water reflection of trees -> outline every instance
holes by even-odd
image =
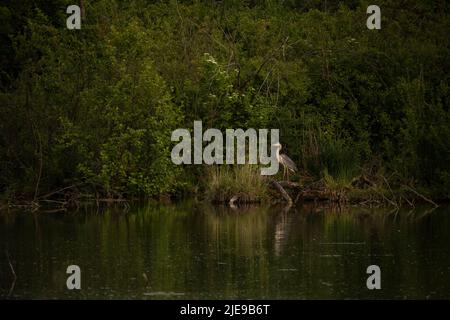
[[[64,289],[66,265],[78,262],[83,271],[83,280],[90,285],[84,288],[82,294],[91,297],[160,297],[154,293],[179,294],[194,298],[264,298],[303,297],[314,298],[371,296],[360,287],[366,277],[365,268],[371,264],[379,264],[384,271],[383,280],[390,284],[383,288],[385,297],[402,294],[419,297],[424,290],[442,295],[448,288],[443,278],[450,262],[450,254],[444,243],[450,242],[448,210],[438,209],[431,214],[418,208],[416,212],[356,207],[338,208],[310,205],[294,208],[250,206],[235,210],[225,207],[194,204],[140,206],[131,208],[128,212],[112,207],[97,213],[81,212],[76,214],[0,215],[3,247],[7,243],[18,278],[14,292],[27,292],[34,297],[65,296],[69,293]],[[9,287],[10,282],[2,284]]]

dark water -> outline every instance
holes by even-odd
[[[280,208],[252,208],[236,211],[230,209],[188,204],[132,207],[127,211],[120,207],[99,210],[93,208],[71,213],[0,213],[0,298],[57,298],[214,299],[236,298],[255,299],[382,298],[450,298],[450,208],[441,208],[428,213],[425,208],[408,211],[390,212],[386,209],[349,208],[341,210],[308,206],[285,212]],[[66,286],[66,268],[73,263],[81,268],[81,291],[69,291]],[[374,263],[381,268],[381,290],[368,290],[366,286],[366,268]],[[14,282],[7,255],[18,277]]]

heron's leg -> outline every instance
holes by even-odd
[[[287,180],[289,183],[289,170],[287,170]]]

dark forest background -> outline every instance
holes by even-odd
[[[5,200],[32,199],[61,188],[79,185],[82,191],[112,197],[174,195],[201,190],[205,167],[201,166],[174,166],[170,159],[172,129],[192,127],[194,120],[203,120],[204,127],[225,128],[279,128],[284,151],[297,163],[302,175],[319,179],[330,176],[334,181],[348,182],[363,172],[375,172],[389,178],[393,185],[408,185],[436,198],[450,197],[450,121],[449,104],[450,50],[449,43],[450,27],[449,4],[444,0],[375,1],[381,9],[381,30],[368,30],[366,8],[374,1],[296,1],[292,0],[280,1],[83,1],[84,17],[81,30],[68,30],[66,8],[74,1],[6,0],[0,4],[0,192]]]

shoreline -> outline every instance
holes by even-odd
[[[270,195],[265,198],[258,198],[243,192],[238,193],[232,196],[219,199],[198,198],[201,193],[193,194],[191,199],[197,203],[207,203],[214,206],[227,206],[231,208],[236,208],[249,206],[280,205],[287,207],[296,207],[305,204],[317,204],[344,207],[352,206],[373,207],[412,208],[426,204],[435,207],[450,205],[450,199],[439,197],[428,198],[417,192],[411,192],[407,198],[403,191],[381,192],[377,190],[357,189],[346,190],[320,189],[311,189],[292,182],[281,181],[276,182],[292,200],[288,201],[280,194],[280,190],[270,189]],[[77,194],[70,197],[62,193],[62,197],[49,199],[24,199],[13,201],[6,199],[0,200],[0,211],[11,210],[22,210],[34,212],[40,211],[53,212],[69,211],[84,205],[108,206],[123,204],[125,208],[138,203],[175,204],[187,200],[187,196],[175,196],[167,194],[154,197],[140,197],[116,198],[99,197],[95,199],[95,194]]]

